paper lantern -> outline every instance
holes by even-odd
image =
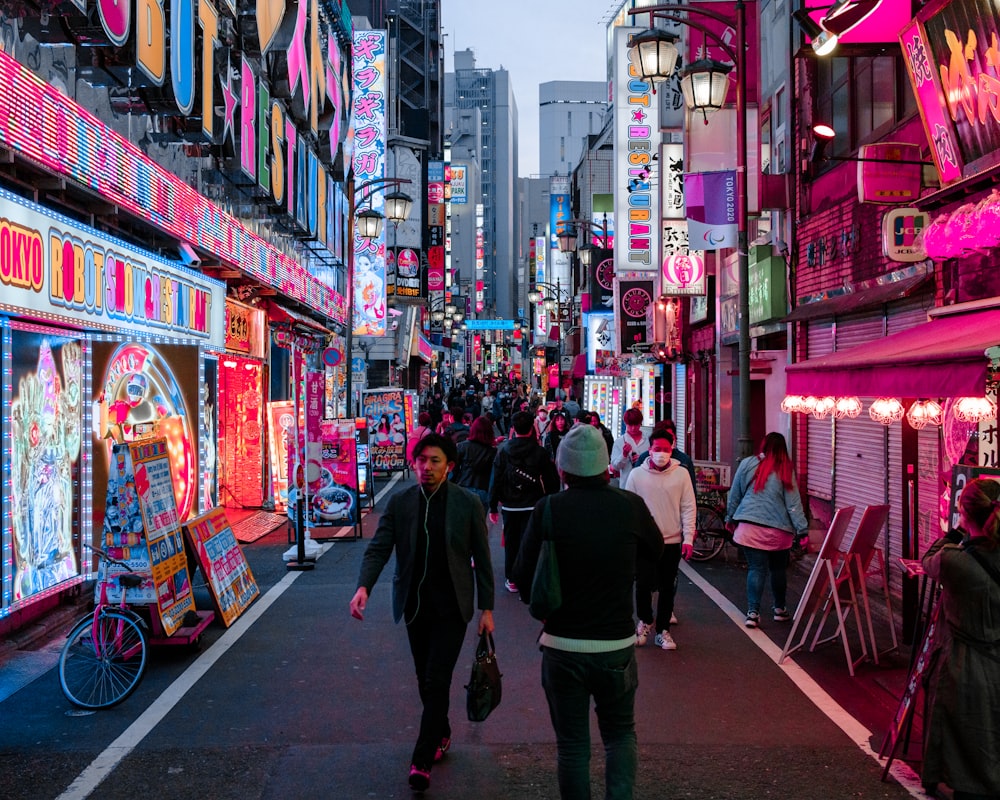
[[[888,425],[901,420],[904,414],[904,409],[902,404],[898,398],[887,398],[883,397],[875,400],[871,405],[869,409],[869,415],[871,419],[884,425]]]
[[[817,402],[817,397],[811,395],[809,396],[803,396],[800,406],[798,410],[803,413],[809,413],[811,414],[815,407]]]
[[[859,416],[863,407],[860,399],[856,396],[845,396],[836,399],[833,412],[836,419],[855,418]]]
[[[941,426],[943,419],[943,411],[941,405],[933,400],[918,400],[911,405],[906,414],[907,420],[911,427],[918,430],[930,425],[935,426]]]
[[[987,397],[963,397],[957,399],[953,408],[953,415],[962,422],[975,423],[996,419],[997,415],[997,407],[995,402]]]
[[[836,401],[834,397],[830,396],[826,396],[817,399],[812,411],[812,415],[817,419],[825,419],[835,409]]]
[[[780,408],[783,413],[790,413],[800,411],[803,399],[802,395],[788,395],[782,400]]]

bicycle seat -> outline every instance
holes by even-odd
[[[118,583],[124,588],[138,588],[143,584],[144,580],[143,576],[132,573],[122,573],[117,576]]]

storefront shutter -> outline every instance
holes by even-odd
[[[887,464],[887,428],[869,417],[866,411],[856,418],[837,420],[835,424],[835,440],[836,444],[834,504],[836,508],[854,505],[856,509],[844,545],[851,541],[865,507],[869,505],[879,505],[887,502],[888,469]],[[874,398],[862,397],[862,402],[866,410]]]
[[[687,367],[683,364],[673,364],[673,370],[674,378],[672,411],[677,430],[677,436],[676,447],[686,453],[689,451],[686,445],[687,412]]]
[[[807,420],[807,494],[825,500],[832,500],[833,455],[832,418],[818,420],[810,415]],[[832,353],[834,329],[832,321],[813,321],[809,323],[807,345],[807,358],[814,358]]]

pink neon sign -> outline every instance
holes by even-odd
[[[55,172],[75,179],[123,208],[181,240],[189,242],[232,264],[265,283],[342,323],[346,321],[346,299],[316,279],[297,262],[276,250],[179,179],[148,158],[142,151],[5,53],[0,54],[0,143],[36,161]]]

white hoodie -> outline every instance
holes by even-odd
[[[667,467],[662,471],[655,470],[649,458],[630,472],[624,488],[642,497],[655,521],[666,544],[693,544],[696,524],[696,497],[689,473],[677,459],[671,458]]]

